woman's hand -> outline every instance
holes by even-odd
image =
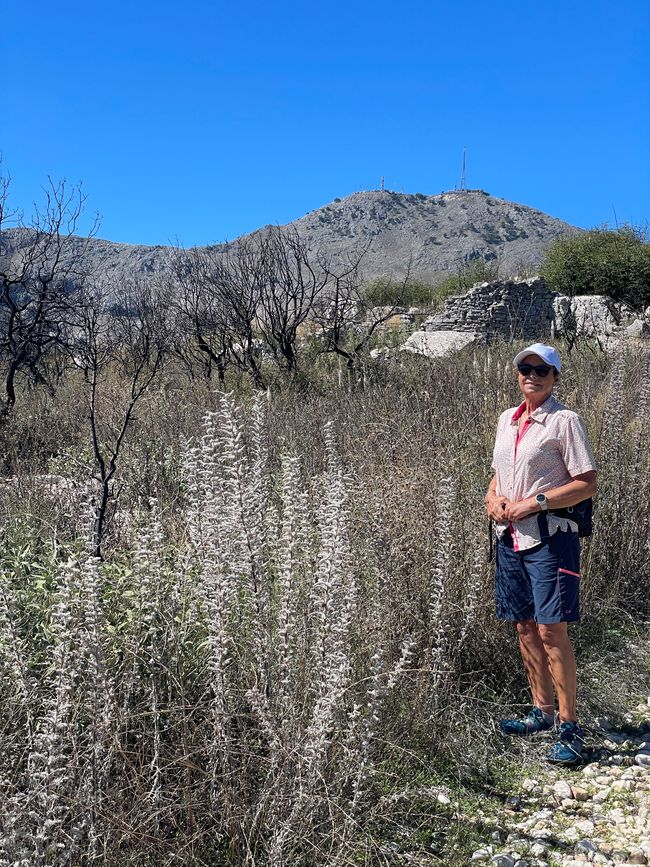
[[[516,503],[508,502],[505,508],[505,519],[511,522],[519,521],[532,514],[539,512],[539,506],[534,497],[529,497]]]
[[[497,522],[506,522],[505,512],[510,502],[505,496],[497,496],[496,494],[488,493],[485,498],[486,509],[488,517]]]

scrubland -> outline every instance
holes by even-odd
[[[370,371],[364,387],[340,387],[334,371],[256,395],[240,383],[227,383],[228,392],[165,365],[137,406],[115,469],[101,554],[94,544],[98,472],[87,423],[87,386],[71,372],[52,394],[37,388],[21,395],[1,430],[0,647],[0,865],[340,865],[388,863],[387,842],[397,839],[430,863],[454,863],[450,851],[462,831],[439,787],[446,779],[481,792],[504,750],[495,733],[494,719],[526,704],[526,690],[512,629],[494,620],[487,526],[482,498],[490,476],[492,442],[498,414],[518,400],[510,346],[495,346],[445,360],[400,357]],[[594,535],[584,544],[582,601],[585,620],[573,633],[582,667],[611,650],[614,635],[634,630],[648,613],[650,484],[650,354],[608,355],[577,347],[567,361],[557,395],[585,419],[600,468]],[[616,712],[622,698],[620,681],[584,678],[580,688],[581,713]],[[120,373],[116,368],[100,385],[101,436],[111,440],[120,421]]]

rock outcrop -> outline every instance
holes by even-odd
[[[605,296],[562,296],[550,291],[543,278],[535,277],[524,280],[501,280],[476,285],[465,294],[447,299],[444,310],[424,321],[422,329],[412,333],[401,349],[435,357],[447,355],[480,341],[490,341],[496,339],[515,340],[545,340],[560,336],[572,341],[583,339],[596,341],[602,349],[611,350],[621,345],[621,341],[650,339],[650,310],[641,318],[635,318],[632,310],[624,305],[617,304]]]

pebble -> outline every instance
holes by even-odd
[[[572,789],[569,783],[564,780],[558,780],[553,786],[553,792],[560,800],[571,799],[573,798],[573,794]]]
[[[584,839],[576,843],[574,848],[574,852],[577,856],[581,854],[584,855],[595,854],[598,850],[598,846],[591,841],[592,840]]]
[[[593,801],[596,803],[601,803],[606,800],[607,800],[611,792],[610,786],[606,786],[606,787],[600,790],[593,795]]]
[[[630,728],[627,734],[614,730],[611,721],[604,717],[594,721],[593,728],[605,733],[609,750],[593,749],[590,762],[577,772],[557,767],[523,779],[516,790],[522,794],[508,797],[499,817],[490,817],[491,827],[503,827],[502,835],[492,831],[492,845],[485,846],[472,855],[472,863],[489,862],[490,867],[581,867],[591,864],[612,867],[648,867],[650,863],[650,737],[650,704],[645,704],[628,717]]]
[[[584,820],[575,823],[575,828],[580,832],[586,835],[593,834],[594,830],[594,823],[589,820]]]

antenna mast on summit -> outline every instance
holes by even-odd
[[[460,187],[460,191],[467,191],[466,176],[466,147],[463,150],[463,156],[461,176]]]
[[[380,181],[380,187],[381,191],[384,191],[385,187],[384,180],[384,176],[381,176]]]

